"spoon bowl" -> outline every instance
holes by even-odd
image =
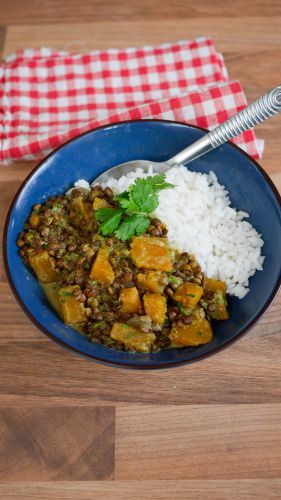
[[[95,179],[95,184],[102,184],[106,182],[111,179],[115,179],[117,180],[124,175],[126,175],[130,172],[135,170],[140,167],[144,172],[148,172],[152,166],[155,173],[164,173],[171,168],[168,162],[156,162],[145,160],[132,160],[134,161],[129,161],[115,166],[106,171]]]

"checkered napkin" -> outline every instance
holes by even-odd
[[[42,157],[61,144],[81,133],[106,124],[126,120],[156,118],[186,122],[208,128],[212,128],[243,108],[247,103],[242,87],[238,81],[229,81],[222,55],[216,51],[211,40],[203,37],[192,41],[182,41],[172,44],[117,50],[95,51],[84,55],[54,51],[46,48],[21,50],[7,57],[0,69],[0,161],[6,163],[20,159],[28,160]],[[256,139],[253,131],[247,131],[233,141],[255,158],[260,158],[262,151],[263,142]]]

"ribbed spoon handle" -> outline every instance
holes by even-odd
[[[208,135],[214,149],[215,148],[233,138],[239,135],[245,131],[253,128],[260,123],[281,111],[281,85],[269,91],[253,103],[211,131]]]
[[[266,93],[256,101],[221,124],[216,127],[211,131],[200,139],[167,161],[170,165],[185,164],[199,157],[235,137],[239,135],[243,132],[254,127],[260,123],[281,111],[281,84]]]

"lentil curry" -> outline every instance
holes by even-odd
[[[81,188],[72,190],[69,194],[50,197],[45,203],[34,206],[27,223],[17,241],[19,252],[25,263],[32,268],[52,305],[64,322],[88,337],[90,341],[99,342],[111,348],[129,351],[148,352],[173,347],[196,346],[210,342],[213,337],[211,320],[228,320],[226,286],[223,282],[205,277],[194,256],[187,253],[180,253],[169,248],[167,238],[167,230],[163,222],[155,218],[148,218],[141,231],[126,241],[119,240],[114,233],[105,236],[100,232],[101,225],[96,215],[101,208],[119,209],[120,205],[110,188],[103,189],[96,184],[90,191]]]

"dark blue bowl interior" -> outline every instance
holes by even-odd
[[[18,254],[18,250],[15,243],[24,221],[33,205],[44,200],[50,196],[65,192],[77,179],[82,178],[91,181],[105,170],[119,163],[138,158],[162,161],[169,158],[204,134],[202,130],[189,126],[176,123],[159,121],[138,121],[114,125],[99,129],[77,138],[51,154],[31,176],[24,185],[13,205],[7,227],[6,242],[6,256],[8,275],[21,304],[34,322],[46,333],[61,344],[87,356],[106,362],[130,366],[149,367],[169,366],[177,363],[188,362],[209,354],[224,346],[249,329],[269,304],[277,290],[280,277],[281,221],[279,201],[276,194],[260,169],[250,158],[238,149],[227,144],[190,164],[190,170],[205,172],[213,170],[222,184],[229,190],[231,200],[234,206],[250,214],[250,221],[263,236],[264,241],[263,254],[265,258],[264,271],[256,273],[250,281],[250,293],[242,300],[231,298],[230,303],[231,316],[229,320],[214,325],[215,339],[209,344],[195,348],[174,349],[148,354],[127,353],[111,350],[101,345],[90,343],[86,338],[62,323],[56,314],[49,305],[34,275],[26,268]]]

